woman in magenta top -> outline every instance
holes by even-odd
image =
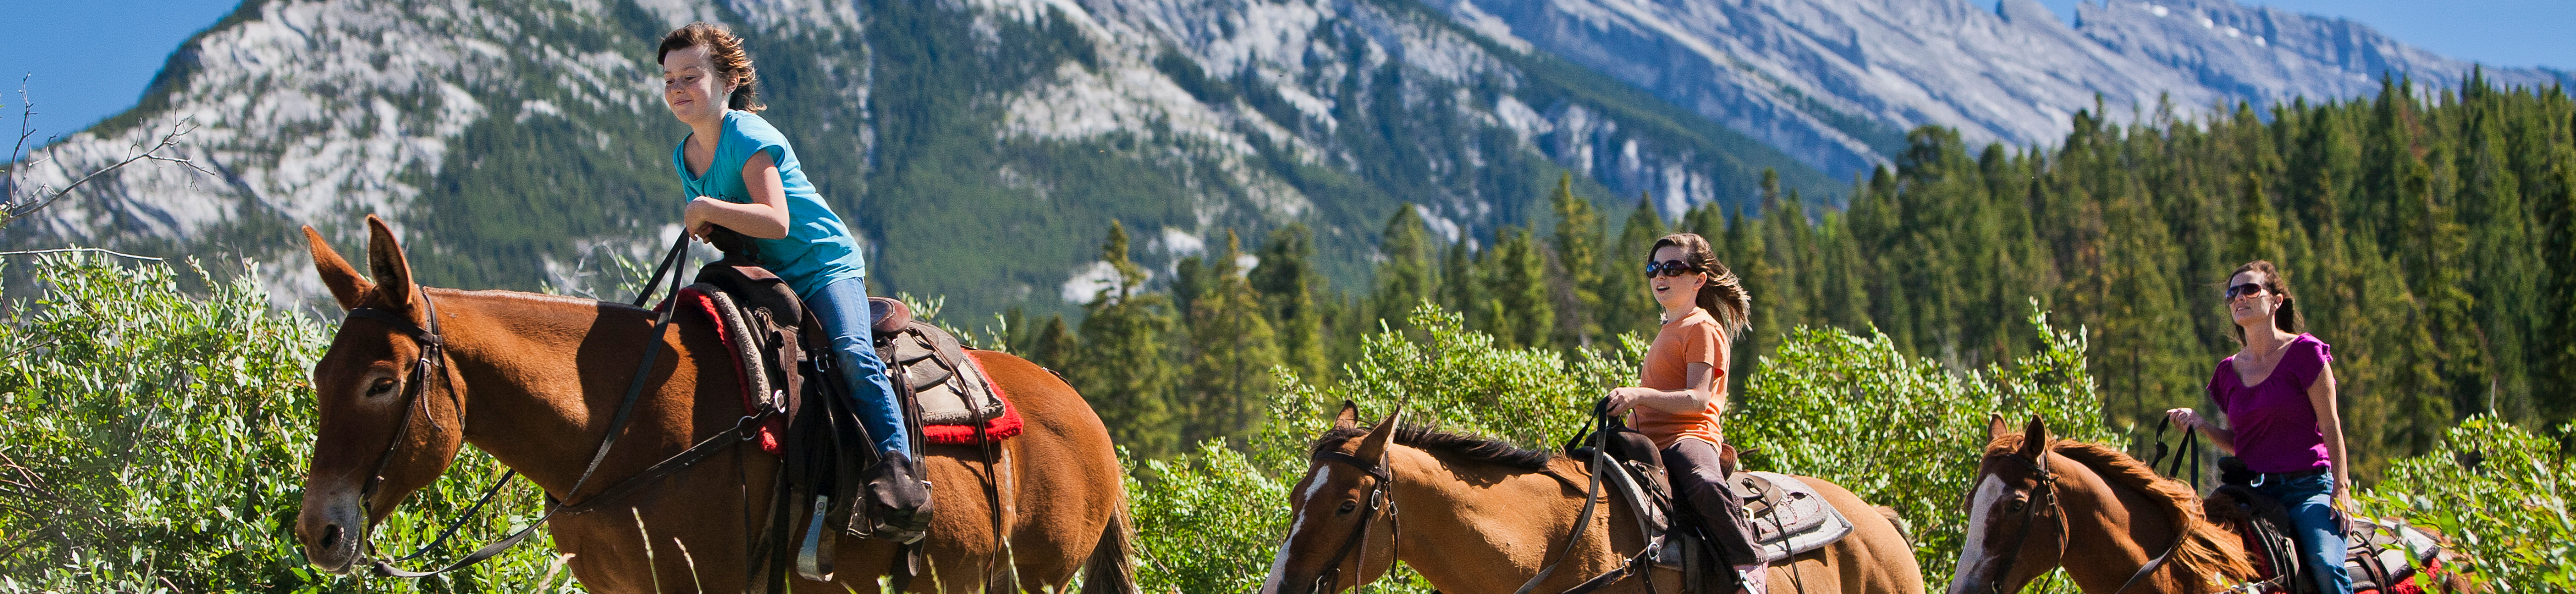
[[[2178,424],[2204,432],[2217,447],[2238,457],[2257,477],[2252,484],[2257,491],[2279,500],[2289,512],[2302,563],[2323,594],[2350,594],[2352,585],[2343,565],[2347,545],[2339,513],[2352,511],[2346,450],[2340,422],[2330,346],[2310,334],[2297,333],[2302,325],[2285,282],[2272,262],[2256,261],[2238,267],[2226,286],[2225,297],[2243,349],[2219,363],[2206,390],[2225,415],[2226,427],[2214,426],[2190,408],[2169,409],[2168,417]]]

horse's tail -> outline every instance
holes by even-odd
[[[1906,541],[1910,547],[1913,543],[1913,532],[1909,522],[1902,517],[1899,511],[1892,507],[1883,505],[1872,506],[1879,514],[1890,522],[1895,528],[1899,537]]]
[[[1135,575],[1130,540],[1130,526],[1123,512],[1112,515],[1104,528],[1102,536],[1085,565],[1082,593],[1087,594],[1140,594]]]

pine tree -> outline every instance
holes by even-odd
[[[1630,214],[1616,242],[1609,251],[1612,255],[1605,268],[1603,290],[1599,293],[1603,304],[1598,320],[1604,331],[1613,334],[1640,332],[1650,338],[1656,327],[1654,323],[1658,307],[1650,294],[1642,268],[1648,257],[1647,250],[1667,232],[1650,195],[1641,194],[1638,205]]]
[[[1435,296],[1438,270],[1434,268],[1438,251],[1414,206],[1408,203],[1399,206],[1389,220],[1382,234],[1380,253],[1385,260],[1377,267],[1377,289],[1370,299],[1370,306],[1389,328],[1401,329],[1409,327],[1409,315],[1425,300]]]
[[[1247,276],[1251,289],[1259,294],[1271,325],[1279,330],[1280,360],[1307,381],[1323,382],[1329,364],[1326,358],[1323,312],[1317,305],[1316,295],[1327,290],[1324,280],[1313,268],[1314,243],[1312,231],[1302,223],[1292,223],[1271,233],[1258,255],[1259,262]]]
[[[1590,201],[1574,195],[1571,189],[1571,173],[1562,175],[1551,200],[1557,220],[1554,241],[1555,262],[1562,275],[1553,275],[1558,316],[1554,329],[1556,344],[1588,346],[1604,331],[1597,317],[1604,308],[1604,292],[1611,289],[1603,273],[1599,249],[1603,232],[1601,218]]]
[[[1197,304],[1188,317],[1191,352],[1184,387],[1186,405],[1174,407],[1186,412],[1181,443],[1194,443],[1213,438],[1239,438],[1245,435],[1267,409],[1267,397],[1275,388],[1269,368],[1280,363],[1281,349],[1261,296],[1240,272],[1237,262],[1243,254],[1238,236],[1228,229],[1226,251],[1206,268],[1207,281],[1193,301]]]
[[[1486,251],[1479,265],[1484,278],[1482,294],[1475,296],[1473,302],[1480,304],[1479,316],[1470,320],[1471,326],[1494,335],[1499,345],[1514,348],[1543,348],[1554,346],[1551,341],[1555,324],[1555,314],[1544,254],[1528,229],[1506,226],[1496,228],[1495,247]]]
[[[2284,260],[2280,227],[2269,199],[2265,196],[2260,178],[2251,173],[2240,176],[2236,222],[2223,261],[2240,263],[2261,260],[2280,262]]]
[[[1051,316],[1049,320],[1035,336],[1027,350],[1029,360],[1045,368],[1056,370],[1071,370],[1076,364],[1075,358],[1080,355],[1081,346],[1078,338],[1067,325],[1061,315]]]
[[[2533,358],[2540,363],[2531,368],[2540,372],[2533,385],[2541,391],[2533,399],[2542,406],[2541,415],[2553,425],[2576,420],[2576,149],[2561,145],[2553,152],[2549,186],[2539,194],[2537,216],[2545,232],[2541,233],[2544,269],[2540,294],[2545,327]],[[2562,439],[2576,438],[2576,435],[2562,435]]]
[[[1437,302],[1447,310],[1460,313],[1467,328],[1483,328],[1487,308],[1483,304],[1486,275],[1470,250],[1470,240],[1461,240],[1450,244],[1441,267],[1441,281],[1436,286]],[[1408,307],[1406,315],[1413,311]]]
[[[1168,296],[1141,290],[1148,273],[1129,259],[1129,239],[1122,223],[1114,220],[1100,257],[1117,272],[1116,286],[1102,290],[1085,307],[1087,315],[1080,325],[1081,353],[1066,370],[1068,380],[1092,402],[1116,442],[1145,457],[1158,457],[1175,452],[1179,436],[1169,398],[1177,380],[1166,338],[1175,330],[1176,322]]]

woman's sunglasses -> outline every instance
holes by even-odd
[[[2225,298],[2230,301],[2243,297],[2262,293],[2266,289],[2259,283],[2244,283],[2231,286],[2225,292]]]
[[[1659,275],[1667,277],[1676,277],[1687,273],[1703,271],[1702,267],[1686,263],[1681,260],[1667,260],[1659,263],[1649,263],[1645,269],[1646,276],[1651,277]]]

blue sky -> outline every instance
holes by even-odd
[[[105,2],[53,0],[0,0],[0,15],[8,16],[8,33],[0,38],[0,129],[13,133],[20,126],[19,78],[33,74],[25,85],[39,112],[29,119],[37,129],[37,143],[46,136],[67,134],[133,106],[145,86],[174,49],[194,33],[214,23],[238,4],[230,0],[117,0]],[[2546,66],[2576,70],[2576,0],[2239,0],[2293,11],[2355,19],[2400,40],[2439,53],[2501,66]],[[2099,0],[2040,0],[2061,14],[2071,16],[2077,2]]]

